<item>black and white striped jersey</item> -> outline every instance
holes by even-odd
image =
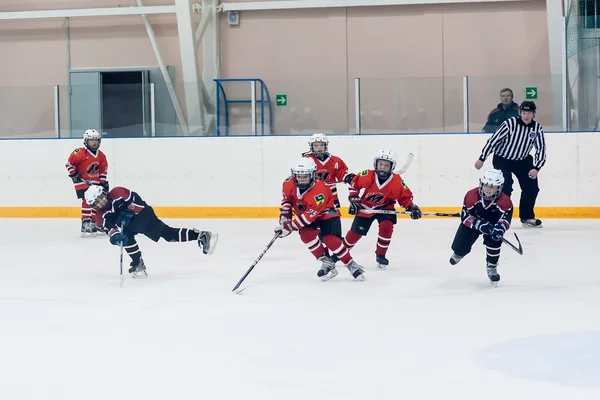
[[[520,117],[512,117],[501,124],[500,126],[487,142],[483,149],[479,159],[483,162],[492,153],[509,160],[524,160],[535,146],[536,151],[534,157],[534,168],[538,170],[542,168],[546,161],[546,149],[544,132],[542,126],[537,121],[533,121],[529,124],[525,124]]]

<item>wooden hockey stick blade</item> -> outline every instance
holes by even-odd
[[[413,153],[409,153],[404,164],[397,170],[394,173],[398,174],[402,174],[406,172],[410,166],[412,162],[414,157]]]
[[[503,243],[507,244],[510,247],[519,254],[522,255],[523,255],[523,248],[519,239],[516,233],[513,232],[518,244],[518,248],[506,239],[504,238],[502,238]]]

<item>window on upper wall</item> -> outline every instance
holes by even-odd
[[[580,28],[585,29],[595,29],[600,28],[600,0],[579,0],[578,5],[580,21]]]

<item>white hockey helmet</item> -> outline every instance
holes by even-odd
[[[84,145],[92,150],[97,150],[100,146],[101,138],[101,134],[97,131],[94,129],[90,129],[86,130],[83,136],[83,141]],[[88,140],[98,140],[98,146],[95,148],[91,148],[88,145]]]
[[[299,189],[304,190],[308,188],[313,184],[315,180],[316,170],[316,165],[314,161],[310,158],[299,158],[294,164],[291,169],[292,177],[295,184]]]
[[[374,159],[374,168],[378,176],[382,179],[388,179],[393,172],[395,168],[397,162],[397,158],[396,153],[391,150],[387,149],[379,149]],[[389,161],[391,165],[389,172],[381,171],[378,170],[377,165],[379,160]]]
[[[325,155],[328,151],[328,144],[329,142],[327,136],[323,133],[315,133],[310,137],[309,142],[309,149],[311,153],[318,157],[321,156]],[[314,147],[315,142],[316,143],[323,143],[324,145],[324,150],[319,152],[315,152]]]
[[[487,201],[492,201],[496,199],[501,195],[503,187],[505,180],[502,171],[497,169],[489,169],[483,172],[485,173],[479,178],[479,192],[482,198]]]
[[[84,195],[85,201],[93,208],[103,210],[109,202],[108,199],[108,195],[104,191],[103,187],[98,185],[91,185],[86,191]]]

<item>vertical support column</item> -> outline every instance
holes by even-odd
[[[360,99],[361,101],[360,92],[360,78],[355,78],[355,126],[356,134],[361,134],[361,108]]]
[[[214,103],[216,88],[214,79],[220,79],[220,65],[219,42],[219,18],[217,14],[217,9],[216,0],[202,0],[202,19],[206,19],[206,24],[203,31],[202,38],[202,79],[206,90],[209,96],[209,102],[212,106]],[[210,113],[210,109],[215,107],[207,107]]]
[[[546,0],[547,27],[548,31],[551,80],[551,85],[553,101],[554,126],[558,128],[562,128],[564,123],[562,120],[565,113],[563,109],[563,103],[564,91],[562,78],[566,72],[563,68],[563,40],[565,19],[564,17],[563,2],[559,0]]]
[[[151,136],[154,137],[156,136],[156,114],[155,93],[155,85],[154,83],[150,83],[150,128]]]
[[[206,135],[204,110],[202,106],[201,92],[199,84],[199,69],[197,59],[197,52],[194,40],[194,31],[192,15],[192,5],[191,0],[175,0],[177,22],[181,59],[187,117],[190,135]]]
[[[463,132],[468,134],[469,130],[469,103],[468,80],[468,76],[464,76],[463,79]]]
[[[60,138],[60,112],[59,91],[59,86],[55,84],[54,89],[54,120],[55,136],[56,138]]]
[[[254,80],[250,81],[251,93],[251,121],[252,125],[251,129],[252,131],[252,135],[256,136],[257,131],[256,128],[257,121],[256,118],[256,82],[257,81]]]

